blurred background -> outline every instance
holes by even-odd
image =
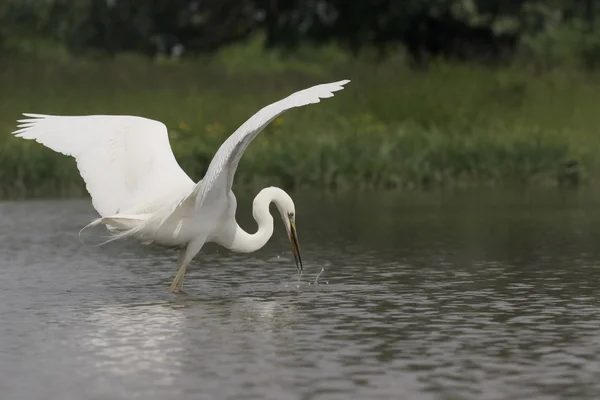
[[[217,148],[228,135],[260,108],[310,85],[349,78],[352,83],[332,100],[288,112],[273,122],[248,149],[236,176],[241,188],[272,184],[287,188],[410,188],[512,184],[556,185],[594,182],[600,174],[599,105],[600,36],[596,19],[600,6],[596,0],[377,0],[365,1],[317,0],[298,1],[286,0],[3,0],[0,5],[0,193],[5,196],[67,195],[85,193],[73,160],[10,136],[22,112],[71,115],[94,114],[134,114],[160,120],[169,127],[172,147],[182,167],[195,179],[200,179]]]

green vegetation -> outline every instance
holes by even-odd
[[[421,72],[410,70],[399,56],[377,64],[366,55],[357,60],[335,49],[302,50],[284,59],[253,44],[225,47],[214,55],[180,62],[160,61],[151,62],[135,56],[120,56],[114,59],[43,59],[17,55],[0,59],[0,193],[5,196],[78,195],[85,191],[73,160],[34,143],[10,136],[22,112],[74,115],[91,114],[136,114],[163,121],[169,128],[172,147],[182,167],[196,180],[201,178],[216,149],[240,124],[262,107],[302,88],[347,77],[353,81],[341,92],[319,104],[288,111],[272,123],[251,145],[241,161],[236,180],[239,188],[270,184],[289,188],[308,187],[331,188],[403,188],[446,185],[533,184],[557,184],[557,175],[566,162],[578,161],[582,183],[600,179],[600,74],[569,66],[540,70],[518,65],[490,68],[469,64],[438,63]]]

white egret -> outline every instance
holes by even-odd
[[[206,242],[213,242],[236,252],[249,253],[262,248],[273,234],[273,220],[268,205],[274,203],[282,218],[290,241],[298,272],[303,271],[295,222],[295,206],[290,196],[278,187],[267,187],[260,191],[253,201],[253,216],[258,226],[257,232],[253,234],[245,232],[235,220],[237,202],[232,187],[236,168],[243,153],[253,139],[275,118],[289,109],[319,102],[321,98],[333,97],[333,92],[342,90],[348,79],[336,82],[318,85],[297,92],[260,110],[239,127],[220,147],[214,156],[202,180],[195,184],[180,167],[171,150],[166,127],[163,123],[142,117],[114,115],[63,116],[23,113],[28,118],[19,120],[15,136],[25,139],[32,139],[57,152],[74,157],[95,209],[101,215],[85,227],[104,225],[112,235],[108,241],[130,237],[146,244],[152,243],[179,249],[178,271],[168,291],[182,291],[186,268]]]

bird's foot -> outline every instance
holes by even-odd
[[[169,288],[169,292],[172,293],[176,292],[180,293],[184,293],[183,288],[184,275],[185,273],[185,268],[180,268],[172,283]]]
[[[171,285],[170,286],[168,290],[171,293],[185,293],[183,290],[183,280],[181,280],[175,279]]]

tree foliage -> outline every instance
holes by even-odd
[[[264,34],[266,47],[290,50],[307,43],[317,45],[334,42],[356,54],[366,47],[375,48],[382,57],[401,44],[416,62],[421,63],[432,55],[463,60],[478,59],[495,61],[512,56],[522,42],[532,50],[559,31],[577,32],[587,52],[595,52],[596,42],[582,37],[595,37],[594,22],[596,0],[428,0],[145,0],[3,0],[0,4],[0,45],[7,46],[24,38],[38,37],[59,42],[76,55],[93,49],[111,54],[128,51],[152,55],[159,53],[179,53],[194,54],[214,51],[225,45],[245,39],[256,33]]]

